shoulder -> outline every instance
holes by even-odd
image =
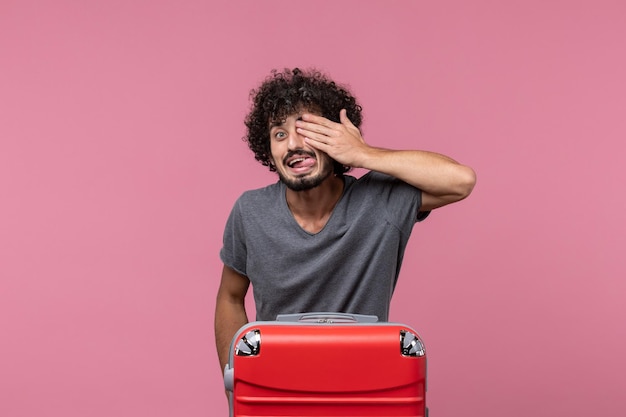
[[[264,187],[243,192],[237,200],[237,205],[262,204],[274,203],[279,200],[281,193],[284,195],[284,186],[280,181]]]
[[[418,190],[410,185],[392,176],[374,171],[369,171],[359,178],[347,177],[345,178],[352,178],[352,182],[346,182],[347,185],[350,184],[355,188],[366,188],[370,190],[377,189],[381,190],[394,188],[397,187],[407,187],[410,189]]]
[[[424,213],[419,212],[422,194],[421,190],[395,177],[382,173],[374,171],[369,171],[353,183],[349,192],[354,198],[363,201],[368,201],[373,205],[380,207],[389,212],[401,212],[401,217],[408,216],[415,221],[422,221],[428,214],[428,212]]]
[[[226,224],[226,229],[233,228],[242,230],[257,227],[261,224],[267,224],[275,217],[282,213],[281,203],[285,205],[284,200],[278,197],[281,192],[281,188],[280,184],[272,184],[262,188],[245,191],[239,196],[233,205]]]

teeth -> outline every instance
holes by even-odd
[[[288,165],[291,167],[296,164],[296,163],[301,162],[305,160],[305,158],[298,158],[296,159],[295,159],[291,161],[290,161]]]

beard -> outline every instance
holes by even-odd
[[[305,175],[301,177],[286,177],[279,169],[277,171],[280,181],[284,183],[288,188],[294,191],[304,191],[312,189],[322,184],[329,176],[333,174],[333,165],[331,162],[330,158],[324,158],[323,163],[325,168],[315,175]]]
[[[312,189],[318,186],[323,183],[325,179],[329,177],[332,173],[332,170],[328,170],[330,171],[320,173],[314,176],[306,176],[302,177],[290,178],[285,177],[282,173],[278,172],[279,178],[288,188],[294,191],[304,191]]]

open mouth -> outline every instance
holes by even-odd
[[[299,171],[308,169],[316,163],[316,159],[314,154],[300,152],[298,153],[288,154],[284,161],[285,165],[294,170]]]

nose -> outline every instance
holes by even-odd
[[[303,136],[296,132],[295,127],[289,132],[288,143],[288,148],[291,150],[303,149],[304,145],[304,136]]]

